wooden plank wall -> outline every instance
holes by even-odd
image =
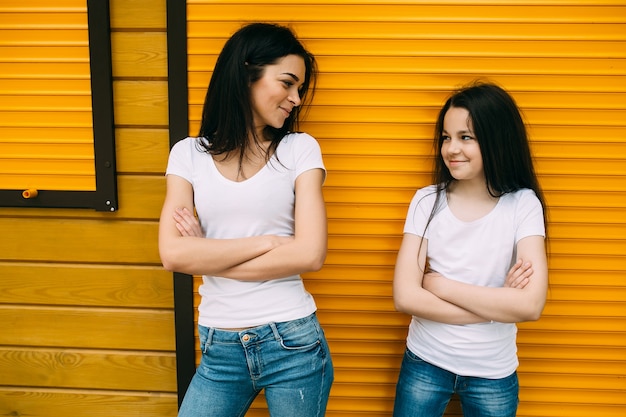
[[[405,344],[408,318],[394,311],[391,295],[393,268],[408,204],[416,189],[430,182],[432,131],[438,109],[452,89],[477,77],[490,78],[510,90],[524,111],[532,139],[532,148],[550,209],[550,295],[543,317],[537,322],[520,324],[519,341],[521,396],[520,417],[622,416],[626,413],[626,160],[626,2],[614,0],[499,0],[387,1],[379,0],[245,0],[238,1],[188,0],[190,131],[197,132],[206,87],[214,62],[225,41],[241,24],[254,19],[289,23],[318,58],[321,74],[313,105],[302,128],[319,139],[328,171],[325,192],[329,217],[329,253],[323,270],[305,276],[306,287],[314,294],[334,359],[336,375],[329,404],[328,417],[368,416],[379,417],[391,415],[396,379]],[[268,416],[263,401],[258,401],[249,416]],[[461,415],[459,404],[454,400],[446,415]]]
[[[305,129],[320,139],[329,171],[325,192],[330,218],[330,252],[324,270],[306,277],[308,288],[316,297],[338,369],[328,416],[389,416],[396,374],[404,344],[407,318],[392,311],[390,280],[405,211],[414,189],[428,182],[428,152],[433,116],[448,90],[477,74],[487,74],[511,90],[521,103],[531,125],[541,178],[551,206],[552,233],[551,292],[545,316],[539,322],[520,325],[522,400],[519,416],[622,416],[625,408],[625,226],[624,118],[626,86],[624,77],[626,4],[618,0],[588,0],[436,2],[359,0],[275,1],[271,7],[257,0],[222,2],[205,9],[212,39],[192,63],[191,114],[197,124],[198,106],[207,83],[212,60],[228,35],[248,16],[271,21],[297,21],[294,27],[320,59],[320,89]],[[165,0],[111,0],[117,158],[120,210],[115,213],[98,213],[91,210],[0,208],[0,415],[47,417],[128,416],[161,417],[176,416],[176,384],[171,274],[161,269],[156,244],[157,222],[164,191],[163,175],[168,152]],[[73,0],[28,0],[45,10],[72,8]],[[26,4],[27,0],[3,0],[0,8]],[[249,416],[268,415],[259,402]],[[448,414],[459,415],[457,404]],[[219,22],[215,11],[226,13]]]
[[[0,208],[0,415],[51,417],[133,416],[142,417],[174,417],[177,409],[172,275],[161,268],[157,247],[157,224],[164,191],[164,173],[168,150],[166,35],[165,0],[111,0],[112,40],[118,179],[120,210],[114,213],[99,213],[92,210]],[[41,13],[72,12],[76,0],[49,1],[45,0],[2,0],[0,13],[13,9],[39,8]],[[41,27],[41,33],[68,27]],[[49,100],[62,102],[66,99],[61,93]]]

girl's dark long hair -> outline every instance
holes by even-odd
[[[537,179],[531,154],[527,132],[520,110],[512,96],[500,87],[492,83],[476,82],[460,89],[450,96],[441,109],[436,122],[434,143],[435,163],[432,180],[437,187],[436,201],[427,223],[427,227],[440,206],[443,190],[447,190],[454,179],[444,162],[441,152],[443,140],[443,124],[446,113],[451,107],[467,109],[472,123],[473,129],[479,145],[483,163],[487,190],[492,196],[497,197],[525,188],[533,190],[542,205],[547,237],[547,213],[544,195]]]
[[[263,76],[265,66],[274,64],[280,59],[288,55],[296,55],[303,58],[305,66],[305,76],[300,91],[300,97],[303,105],[309,102],[316,83],[317,68],[314,56],[306,50],[289,28],[275,24],[265,23],[253,23],[240,28],[225,44],[217,60],[205,98],[199,135],[202,139],[199,145],[206,151],[214,155],[226,154],[232,151],[238,151],[241,163],[249,143],[249,138],[252,134],[257,142],[270,139],[271,143],[266,155],[268,157],[272,154],[286,133],[296,131],[302,106],[295,107],[280,129],[266,126],[263,139],[256,137],[256,131],[254,126],[250,90],[250,86]]]

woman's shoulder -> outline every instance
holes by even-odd
[[[198,141],[198,138],[194,137],[187,137],[182,139],[175,143],[172,147],[172,151],[176,150],[180,152],[183,149],[188,149],[193,148]]]
[[[312,136],[307,133],[301,132],[296,132],[292,133],[289,133],[283,137],[278,146],[279,152],[295,153],[296,154],[312,152],[321,152],[320,146],[317,140]]]
[[[184,154],[188,155],[201,154],[206,154],[206,150],[203,148],[203,144],[204,138],[190,136],[182,139],[175,143],[172,147],[170,154]]]
[[[282,138],[280,143],[288,144],[299,143],[317,143],[317,141],[314,137],[307,133],[303,132],[292,132],[287,134]]]

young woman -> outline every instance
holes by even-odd
[[[316,71],[315,60],[288,28],[274,24],[254,23],[243,27],[228,40],[218,58],[205,100],[199,136],[183,139],[171,149],[167,170],[167,192],[160,219],[159,248],[163,265],[169,270],[204,276],[200,289],[199,326],[201,362],[184,397],[178,416],[242,417],[262,389],[273,417],[318,417],[324,415],[333,376],[333,368],[326,340],[315,314],[316,304],[305,288],[299,274],[320,269],[325,259],[327,247],[326,213],[322,193],[325,170],[319,145],[313,137],[303,133],[295,133],[302,104],[314,82]]]
[[[516,338],[516,322],[538,320],[545,304],[548,279],[545,245],[545,204],[533,167],[525,126],[517,106],[509,94],[494,84],[476,83],[451,95],[440,111],[436,125],[434,184],[417,191],[409,207],[394,277],[394,299],[397,310],[412,315],[405,353],[397,385],[394,413],[395,417],[442,416],[452,394],[458,393],[465,417],[515,417],[518,401]]]

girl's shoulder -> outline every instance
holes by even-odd
[[[507,208],[512,212],[518,214],[534,212],[542,212],[542,204],[541,202],[533,190],[523,188],[506,194],[501,197],[501,202],[500,206]]]
[[[412,200],[412,204],[422,208],[422,210],[432,210],[437,200],[438,187],[435,185],[430,185],[421,188],[416,191],[414,195]],[[441,204],[445,204],[446,199],[445,196],[445,188],[440,190],[441,197],[439,201],[438,207],[441,207]]]
[[[527,201],[539,201],[539,200],[534,191],[526,188],[522,188],[513,192],[508,193],[501,197],[505,199],[505,200],[509,200],[517,203]]]
[[[432,198],[434,200],[436,197],[438,188],[436,185],[432,184],[418,189],[415,194],[415,198],[419,198],[422,199],[426,198],[427,200]],[[444,196],[445,194],[445,189],[443,189],[440,191]]]

